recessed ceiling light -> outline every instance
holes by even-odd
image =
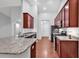
[[[20,24],[16,23],[16,28],[19,28],[20,26]]]
[[[37,2],[37,0],[33,0],[36,2]]]
[[[43,10],[46,10],[48,8],[44,7],[43,6]]]

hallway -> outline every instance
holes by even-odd
[[[58,56],[53,47],[53,42],[52,44],[48,38],[43,38],[37,42],[36,47],[36,58],[58,58]]]

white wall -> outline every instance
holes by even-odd
[[[27,13],[31,14],[34,18],[34,28],[32,29],[23,29],[23,32],[37,32],[37,8],[36,4],[30,5],[32,4],[27,1],[28,0],[23,0],[23,6],[22,4],[23,9],[22,7],[22,13]]]
[[[39,21],[38,21],[38,38],[41,39],[42,36],[46,35],[46,36],[49,36],[50,39],[50,31],[51,30],[50,28],[52,23],[54,22],[52,21],[53,20],[53,18],[51,13],[41,13],[41,14],[40,13],[38,18]],[[44,24],[41,25],[41,23],[42,21],[47,21],[48,22],[48,29],[44,30],[44,31],[40,31],[44,29],[40,29],[43,28],[43,26]],[[47,31],[49,31],[47,32]],[[43,35],[43,34],[45,34]],[[48,34],[47,34],[48,33]]]
[[[70,35],[74,36],[79,38],[79,28],[67,28],[67,34]]]
[[[14,36],[14,31],[15,31],[13,23],[14,21],[15,23],[15,19],[16,20],[21,17],[17,16],[20,15],[17,13],[21,13],[19,11],[20,9],[17,10],[18,6],[21,6],[21,0],[17,1],[19,0],[0,0],[0,38],[12,36]],[[12,10],[12,8],[13,8],[13,9]]]
[[[62,9],[64,5],[67,1],[68,0],[62,0],[61,3],[58,13],[59,13],[61,9]]]
[[[23,0],[22,3],[22,12],[29,12],[27,13],[32,14],[31,7],[30,3],[27,2],[27,0]]]
[[[1,19],[0,23],[3,20],[3,25],[4,25],[4,22],[6,25],[2,29],[0,29],[0,32],[1,32],[0,36],[4,37],[4,36],[7,37],[7,36],[14,36],[17,35],[19,32],[23,32],[22,30],[24,30],[24,32],[34,31],[34,32],[37,32],[37,12],[36,11],[37,11],[37,8],[36,8],[37,6],[36,5],[30,6],[30,4],[27,3],[27,1],[26,2],[24,2],[23,10],[22,10],[22,6],[15,6],[13,7],[13,6],[12,7],[10,6],[10,7],[5,7],[5,8],[2,8],[0,9],[0,13],[1,15],[0,16],[1,16],[0,19]],[[24,29],[22,28],[22,23],[23,23],[22,16],[23,16],[22,12],[29,12],[34,17],[34,29]],[[18,28],[16,27],[16,22],[20,24],[20,28]],[[8,21],[8,24],[5,23],[6,22]],[[8,31],[5,31],[5,30],[8,30]],[[24,7],[25,6],[25,8]],[[2,16],[2,15],[4,15]],[[4,30],[4,29],[6,29]],[[3,33],[4,32],[4,34]],[[5,34],[5,33],[7,33]],[[3,35],[5,35],[3,36]],[[25,0],[24,0],[25,1]],[[32,9],[32,10],[31,9]]]
[[[60,29],[60,33],[62,31],[67,31],[67,35],[71,35],[75,37],[78,37],[79,39],[79,28],[73,27],[69,28],[64,28]]]
[[[18,35],[18,33],[22,27],[20,28],[19,29],[18,31],[16,27],[16,25],[15,27],[16,21],[20,23],[22,22],[20,21],[21,19],[20,15],[21,17],[21,7],[17,6],[19,7],[9,7],[1,8],[0,11],[0,38],[8,37],[13,36],[15,36],[17,33]],[[16,30],[17,30],[17,31],[16,32]]]
[[[0,38],[6,37],[10,36],[12,31],[10,30],[12,30],[11,27],[11,17],[7,15],[11,14],[10,13],[10,10],[7,8],[3,8],[1,9],[0,10]],[[5,13],[7,14],[2,13],[1,11],[7,12]]]
[[[7,7],[11,7],[16,6],[14,7],[19,6],[21,6],[21,0],[0,0],[0,8],[1,8],[5,7],[3,8]]]
[[[2,13],[7,16],[10,17],[11,17],[10,14],[11,16],[11,12],[10,7],[6,7],[4,8],[0,8],[0,13]]]
[[[20,31],[21,33],[22,27],[21,22],[22,24],[21,20],[22,22],[21,15],[22,10],[21,12],[21,6],[17,6],[19,7],[11,7],[11,16],[12,28],[12,36],[16,36]],[[20,26],[19,28],[17,27],[16,26],[17,22]]]

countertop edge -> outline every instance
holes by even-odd
[[[34,38],[36,39],[27,47],[22,51],[18,52],[0,52],[0,54],[5,54],[16,55],[24,53],[26,50],[27,52],[27,49],[38,39]]]
[[[66,38],[62,39],[62,38],[60,40],[60,37],[62,37],[64,36],[56,36],[59,40],[64,41],[79,41],[79,39],[74,38],[72,39],[67,38],[66,40]]]

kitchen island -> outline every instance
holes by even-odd
[[[1,38],[0,41],[0,57],[5,58],[3,57],[8,58],[6,57],[10,58],[9,57],[14,58],[18,58],[21,57],[19,58],[24,57],[22,58],[26,57],[30,57],[30,51],[31,45],[38,39],[34,38],[25,38],[21,37],[23,38],[20,37],[16,38],[12,37],[9,37],[5,38]]]

